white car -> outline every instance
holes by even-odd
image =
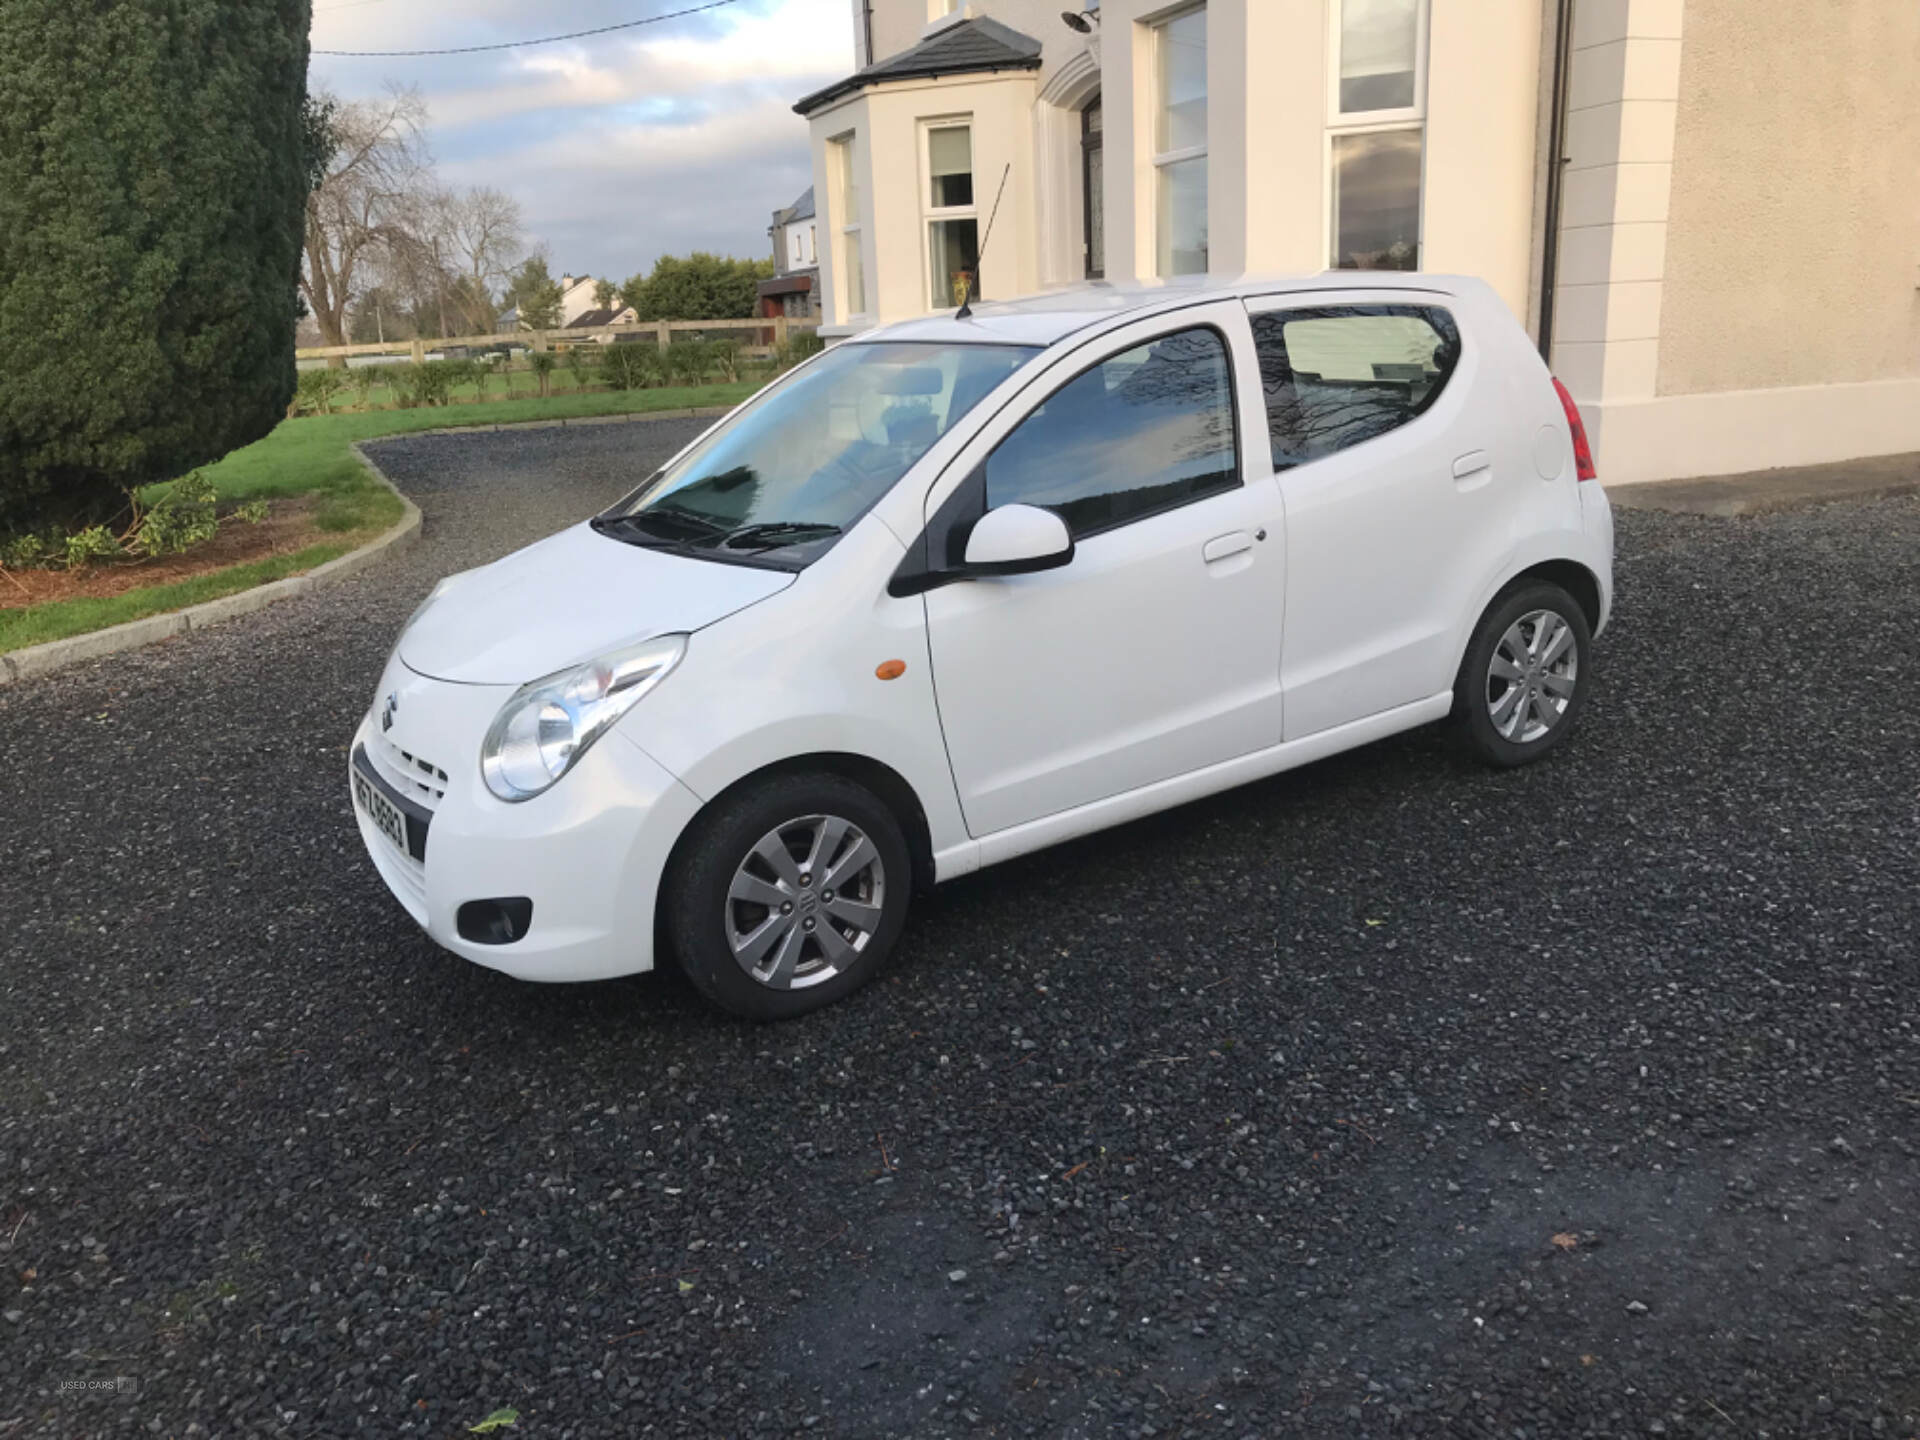
[[[1469,278],[1344,272],[1305,279],[1090,288],[886,327],[832,347],[741,405],[605,514],[439,585],[402,633],[351,749],[353,808],[375,866],[414,919],[455,954],[530,981],[582,981],[649,970],[664,944],[703,993],[737,1015],[773,1020],[835,1001],[873,977],[897,942],[915,889],[1450,716],[1471,748],[1498,766],[1537,760],[1566,738],[1592,681],[1591,643],[1611,609],[1613,526],[1577,410],[1493,291]]]

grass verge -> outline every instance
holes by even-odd
[[[229,454],[203,471],[213,481],[223,506],[253,500],[316,495],[315,524],[338,538],[265,559],[235,565],[177,582],[127,591],[110,597],[80,598],[0,611],[0,652],[81,634],[214,599],[308,570],[351,550],[399,521],[405,507],[362,466],[349,447],[355,442],[448,427],[522,423],[732,405],[752,394],[762,382],[752,382],[614,392],[583,392],[471,405],[327,415],[286,420],[262,440]],[[166,484],[147,487],[141,497],[150,504],[166,491]]]
[[[242,563],[177,582],[131,590],[112,596],[65,600],[13,610],[0,610],[0,652],[63,639],[215,599],[311,569],[348,552],[369,536],[348,536],[257,561]]]

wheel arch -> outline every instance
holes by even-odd
[[[747,788],[777,776],[826,773],[847,779],[871,791],[896,817],[906,838],[913,865],[914,891],[921,894],[933,888],[935,873],[931,829],[923,803],[911,784],[894,768],[867,755],[844,751],[819,751],[785,757],[743,774],[705,800],[678,835],[662,873],[662,886],[673,876],[683,848],[705,814]]]
[[[1542,580],[1556,585],[1571,595],[1580,606],[1591,632],[1598,633],[1603,618],[1602,595],[1599,578],[1590,568],[1575,559],[1557,558],[1539,562],[1518,572],[1505,582],[1482,610],[1482,616],[1499,598],[1518,584],[1533,580]]]
[[[1470,612],[1457,633],[1452,649],[1455,656],[1452,683],[1457,685],[1460,672],[1474,639],[1489,612],[1515,587],[1530,581],[1543,580],[1568,592],[1579,606],[1591,632],[1597,633],[1606,616],[1605,592],[1598,574],[1589,564],[1561,553],[1552,553],[1510,570],[1484,590],[1481,604]]]

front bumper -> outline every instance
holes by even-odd
[[[508,805],[487,791],[479,767],[479,749],[487,727],[512,688],[454,684],[416,675],[394,659],[382,679],[379,702],[357,728],[349,753],[363,747],[380,758],[376,767],[430,809],[422,861],[406,855],[354,804],[353,813],[370,858],[395,897],[438,944],[468,960],[529,981],[584,981],[652,969],[655,900],[671,848],[700,805],[696,797],[617,729],[599,740],[557,786],[532,800]],[[502,897],[527,897],[533,901],[532,921],[524,937],[503,945],[461,939],[455,921],[462,903]],[[398,755],[435,757],[409,788]],[[389,696],[395,701],[390,729],[378,721]]]

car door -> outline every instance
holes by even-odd
[[[1289,741],[1425,699],[1450,688],[1459,657],[1453,650],[1463,608],[1512,540],[1500,512],[1515,457],[1500,435],[1498,407],[1472,403],[1492,364],[1446,295],[1399,292],[1318,293],[1249,300],[1248,306],[1261,376],[1272,462],[1286,509],[1288,586],[1281,669]]]
[[[1197,307],[1110,334],[1056,367],[991,422],[955,467],[965,480],[929,498],[929,545],[959,558],[972,521],[996,506],[1017,503],[1047,507],[1065,519],[1076,544],[1070,564],[1044,572],[943,585],[926,593],[929,640],[941,723],[968,830],[977,838],[1280,743],[1279,656],[1285,588],[1282,509],[1263,452],[1248,456],[1241,436],[1261,433],[1253,356],[1244,311],[1233,303]]]

